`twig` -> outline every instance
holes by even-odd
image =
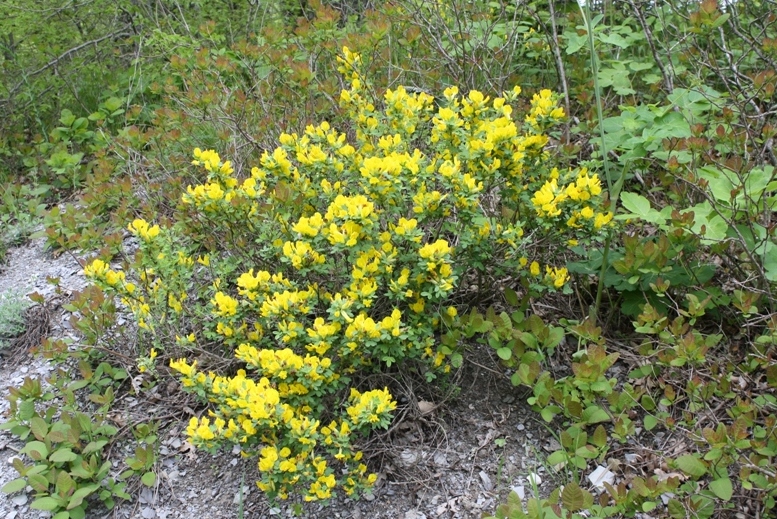
[[[47,64],[32,72],[25,75],[25,80],[31,77],[39,74],[59,64],[59,62],[69,57],[80,50],[89,46],[98,44],[108,39],[129,35],[130,33],[125,32],[130,26],[130,24],[126,25],[120,30],[93,40],[88,41],[78,45],[66,51],[57,57],[48,62]],[[25,83],[22,80],[9,90],[9,98],[1,102],[10,102],[13,96],[21,87]]]
[[[629,3],[643,30],[655,62],[661,73],[667,90],[670,95],[673,91],[673,79],[670,73],[668,74],[658,54],[653,38],[652,33],[644,17],[644,15],[636,5],[633,0],[628,0]],[[671,61],[669,64],[671,68]]]
[[[563,60],[561,54],[555,13],[554,0],[549,0],[550,20],[553,39],[553,51],[560,81],[564,96],[566,114],[570,115],[570,102],[568,85]],[[567,145],[569,141],[569,132],[565,130],[565,138]]]

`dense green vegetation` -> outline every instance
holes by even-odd
[[[558,434],[561,448],[546,459],[564,485],[545,498],[521,503],[512,495],[495,517],[613,517],[645,512],[664,517],[725,517],[749,503],[762,516],[775,508],[777,441],[777,252],[774,91],[777,84],[777,1],[604,1],[581,7],[570,1],[397,0],[385,4],[358,0],[248,1],[9,0],[0,5],[0,256],[42,221],[50,248],[93,250],[96,259],[85,268],[95,284],[71,304],[89,348],[74,352],[52,340],[42,349],[53,358],[78,360],[80,376],[60,374],[53,386],[67,403],[64,414],[34,404],[54,396],[32,380],[13,392],[9,428],[26,441],[30,464],[17,466],[21,477],[4,488],[8,493],[32,484],[38,508],[54,511],[56,519],[83,517],[87,506],[112,506],[131,477],[153,485],[154,424],[136,426],[137,449],[120,478],[106,480],[104,452],[117,433],[103,422],[119,390],[144,391],[177,373],[186,388],[211,402],[212,417],[188,424],[191,441],[206,450],[234,441],[258,459],[262,489],[272,496],[326,499],[334,492],[357,493],[373,483],[356,437],[388,424],[396,402],[373,380],[393,369],[445,383],[446,372],[464,362],[475,341],[492,347],[518,386],[531,388],[529,403]],[[585,479],[612,451],[634,449],[636,436],[660,432],[682,440],[683,448],[643,462],[666,470],[627,474],[594,497]],[[138,349],[124,352],[114,339],[117,304],[133,311],[139,330]],[[128,229],[141,247],[130,256],[121,247]],[[89,391],[93,409],[80,409],[77,391]],[[607,372],[616,363],[628,368],[619,380]],[[535,313],[539,300],[555,310]]]

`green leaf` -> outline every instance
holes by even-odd
[[[730,13],[724,13],[726,14],[722,14],[717,18],[715,19],[711,26],[712,30],[719,27],[725,23],[730,17]]]
[[[655,428],[658,423],[658,421],[656,417],[652,415],[647,415],[643,418],[643,422],[644,428],[648,431],[650,431]]]
[[[57,450],[49,456],[49,461],[56,463],[60,463],[72,461],[78,458],[77,454],[68,448],[62,448]]]
[[[611,421],[610,415],[598,406],[592,405],[585,409],[582,414],[581,421],[587,424],[592,424]]]
[[[646,501],[642,504],[642,508],[643,512],[649,512],[653,510],[657,507],[657,503],[652,501]]]
[[[501,359],[506,361],[510,359],[512,356],[512,351],[510,348],[506,347],[502,347],[498,349],[497,350],[497,354]]]
[[[97,441],[93,441],[86,445],[81,453],[85,456],[93,452],[101,450],[101,449],[110,442],[107,440],[101,440]]]
[[[141,477],[141,481],[145,486],[150,487],[154,485],[156,481],[156,474],[153,472],[147,472]]]
[[[572,511],[580,510],[584,507],[585,501],[583,491],[576,482],[572,482],[566,485],[565,485],[561,494],[562,503],[567,510]]]
[[[707,472],[707,465],[695,456],[689,454],[681,456],[675,460],[675,466],[682,471],[690,476],[697,478],[704,476]]]
[[[683,504],[679,500],[675,499],[670,499],[667,505],[668,512],[673,519],[685,519],[688,515]]]
[[[546,460],[549,465],[554,466],[561,464],[565,464],[567,460],[566,454],[563,450],[559,450],[550,454]]]
[[[558,406],[548,406],[541,409],[540,413],[543,419],[547,422],[551,422],[556,415],[562,411]]]
[[[40,474],[34,474],[28,476],[28,482],[31,487],[35,490],[40,493],[46,492],[49,486],[49,482],[47,478]]]
[[[623,37],[616,33],[612,33],[610,34],[599,34],[598,38],[601,42],[613,45],[622,48],[626,48],[629,46],[629,42]]]
[[[616,219],[623,219],[638,218],[650,223],[660,224],[664,224],[666,220],[659,212],[652,208],[650,202],[644,197],[638,194],[629,192],[621,192],[621,202],[623,207],[631,213],[626,215],[617,215]]]
[[[48,511],[52,511],[60,507],[60,501],[52,497],[42,497],[37,499],[31,503],[30,508],[39,510]]]
[[[71,514],[67,511],[62,511],[53,516],[52,519],[72,519]]]
[[[0,492],[6,493],[8,494],[13,493],[19,491],[23,489],[27,486],[27,481],[23,478],[17,478],[5,484],[0,490]]]
[[[28,454],[33,460],[38,461],[47,458],[49,453],[48,449],[44,443],[40,441],[32,441],[27,443],[23,449],[22,448],[20,452],[24,454]]]
[[[33,434],[37,440],[42,441],[45,439],[46,434],[48,431],[48,425],[45,420],[38,416],[34,416],[30,421],[30,427]]]
[[[732,498],[733,494],[733,486],[731,481],[728,477],[724,477],[710,482],[709,487],[712,492],[719,498],[724,501],[728,501]]]
[[[68,504],[67,509],[70,510],[79,506],[80,506],[84,499],[96,491],[100,488],[98,484],[93,484],[78,488],[71,496]]]
[[[517,307],[520,301],[516,292],[510,288],[506,288],[504,292],[505,300],[512,306]]]

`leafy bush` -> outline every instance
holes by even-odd
[[[87,275],[130,307],[156,350],[171,350],[169,341],[172,336],[184,351],[208,345],[233,354],[244,368],[228,376],[201,371],[196,362],[173,360],[169,366],[182,375],[182,385],[215,405],[209,417],[191,420],[188,431],[193,444],[210,449],[227,442],[239,444],[246,454],[259,454],[260,487],[273,496],[285,497],[296,487],[305,487],[305,500],[326,499],[336,486],[350,494],[373,481],[352,445],[351,435],[386,425],[395,404],[387,390],[357,391],[363,375],[387,366],[420,362],[429,379],[461,362],[461,353],[435,339],[456,319],[458,309],[450,305],[476,276],[510,277],[510,283],[525,283],[538,292],[563,290],[569,278],[565,268],[548,264],[553,258],[531,248],[538,234],[563,247],[579,238],[589,244],[611,224],[612,215],[600,212],[602,191],[598,177],[583,170],[562,173],[548,165],[543,131],[564,117],[549,90],[534,96],[522,128],[511,117],[520,88],[492,100],[475,90],[461,97],[455,87],[448,88],[437,107],[429,94],[408,94],[403,87],[387,91],[378,110],[359,55],[344,49],[340,70],[351,84],[339,99],[352,124],[353,141],[326,123],[308,127],[303,135],[281,134],[281,146],[263,155],[259,165],[241,179],[232,164],[211,150],[195,149],[193,165],[207,171],[207,183],[187,187],[177,223],[163,227],[138,219],[128,226],[142,246],[127,274],[97,259],[86,268]]]

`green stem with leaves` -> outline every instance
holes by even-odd
[[[593,79],[600,139],[601,154],[604,171],[610,197],[610,211],[614,213],[621,188],[622,188],[625,176],[625,168],[621,173],[617,181],[613,185],[610,169],[608,151],[604,134],[603,119],[603,106],[598,76],[598,58],[595,47],[594,34],[595,23],[591,22],[590,9],[587,2],[583,5],[579,5],[588,37],[588,43]],[[604,286],[604,279],[608,264],[608,258],[613,236],[611,229],[606,237],[599,277],[595,302],[590,309],[589,316],[593,322],[597,322]]]

